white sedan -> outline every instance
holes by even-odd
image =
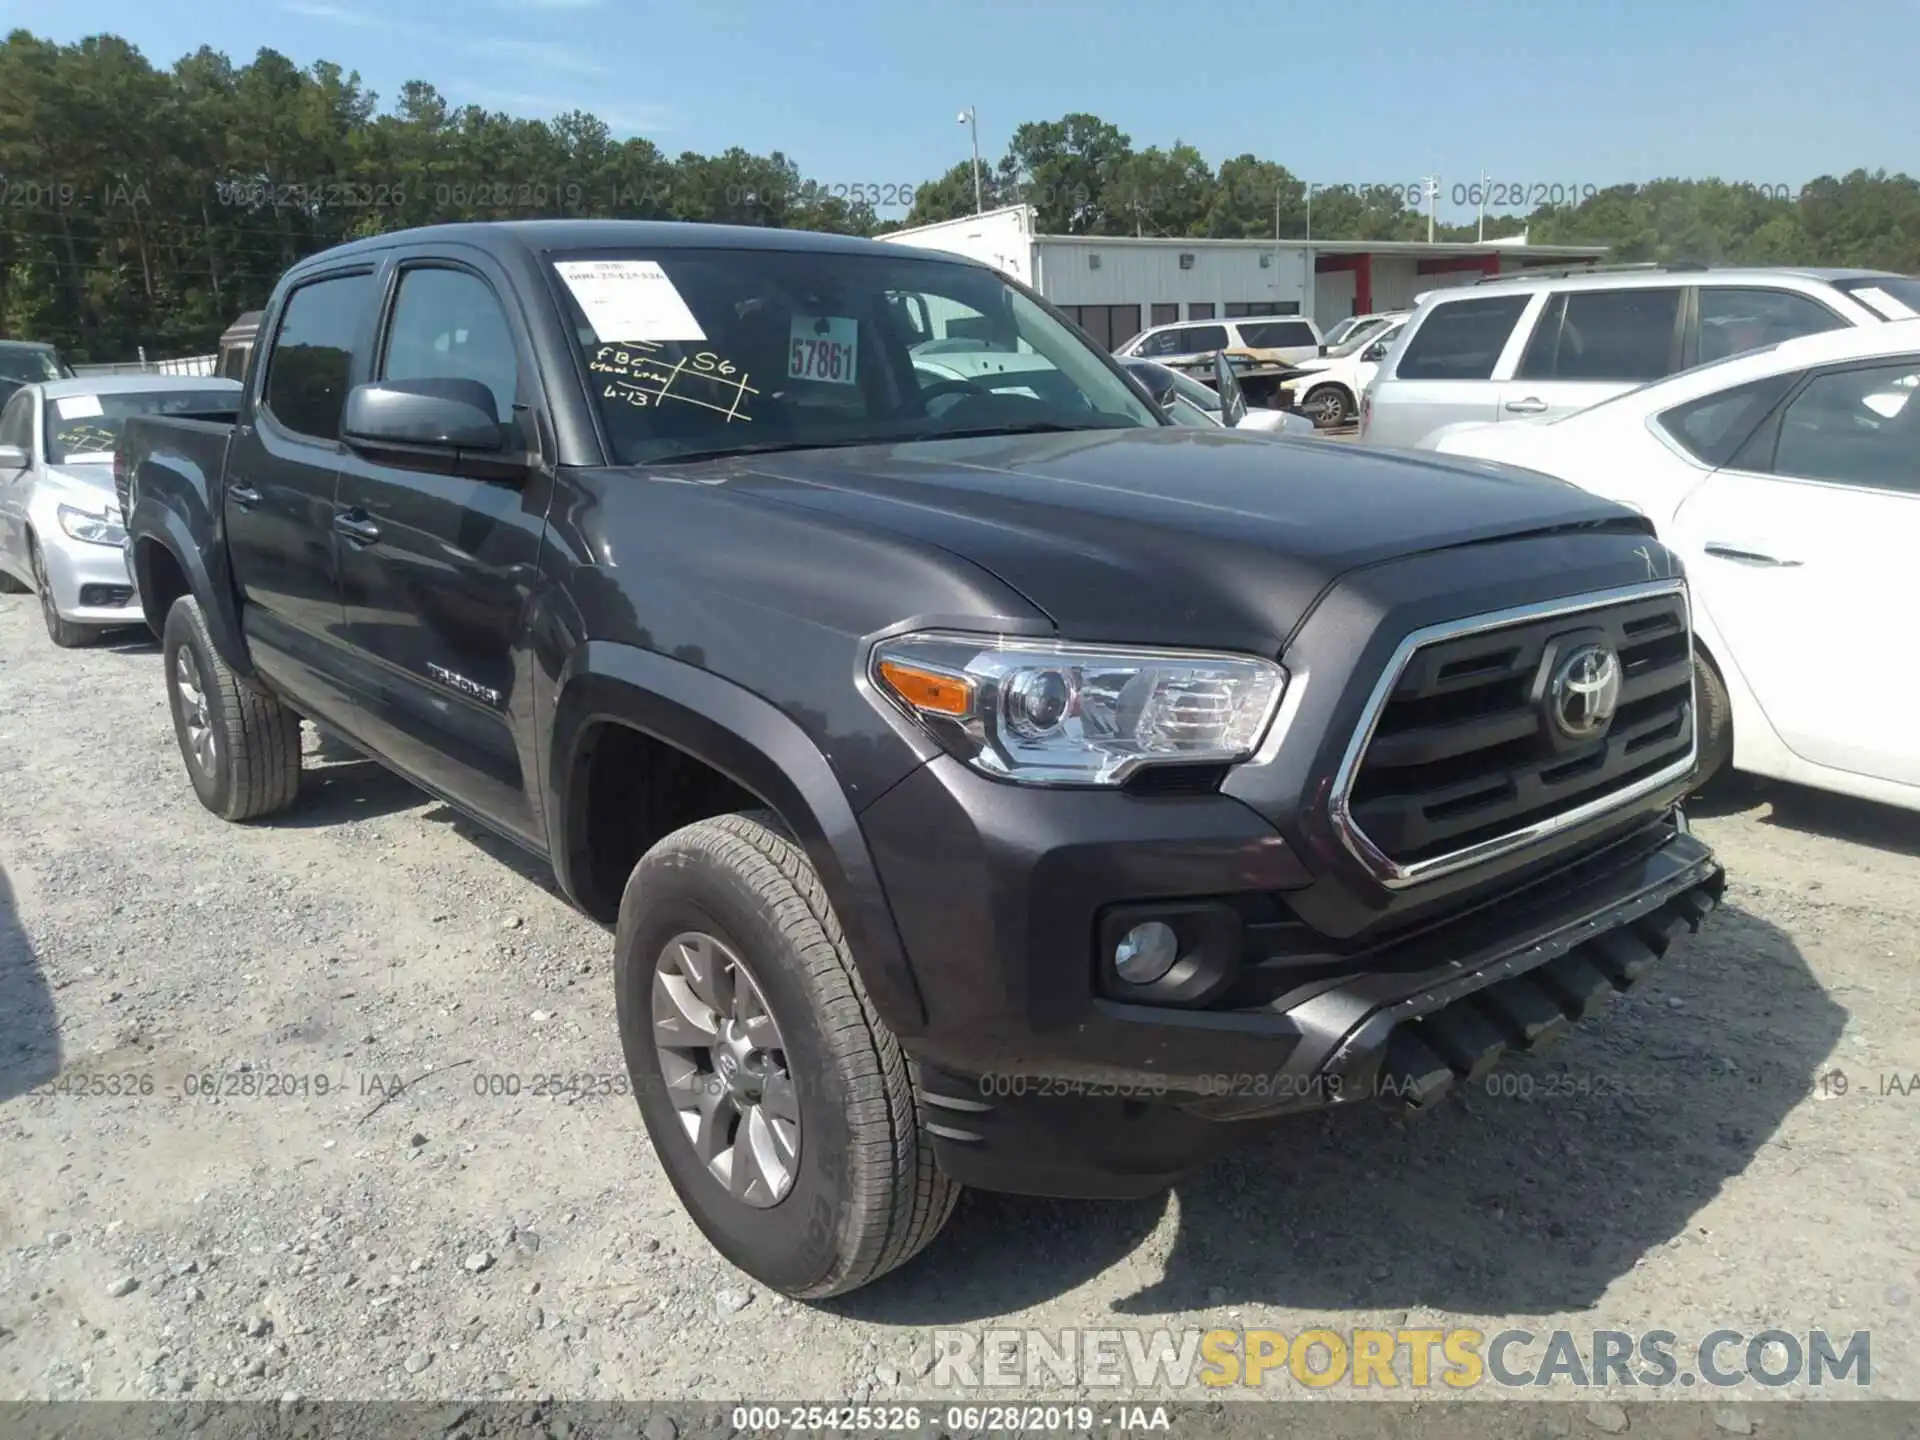
[[[1449,425],[1427,440],[1433,450],[1530,467],[1645,513],[1687,567],[1694,610],[1702,782],[1724,766],[1920,810],[1920,669],[1902,643],[1911,629],[1920,531],[1920,319],[1815,334],[1697,367],[1568,416],[1543,422]]]
[[[122,549],[126,537],[116,492],[113,461],[120,428],[129,415],[158,413],[231,417],[243,387],[231,379],[140,374],[59,379],[23,385],[0,410],[0,591],[35,590],[50,639],[67,649],[87,643],[108,628],[146,623]]]

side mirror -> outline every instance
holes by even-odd
[[[342,436],[349,444],[415,446],[498,452],[507,449],[492,390],[476,379],[433,377],[359,385],[349,393],[342,422]]]
[[[1363,363],[1377,363],[1384,360],[1389,348],[1386,341],[1376,341],[1365,348],[1362,352],[1360,358]]]
[[[0,445],[0,472],[16,472],[26,469],[30,463],[30,457],[23,447],[11,445]]]
[[[1224,351],[1214,354],[1215,388],[1221,400],[1222,423],[1228,427],[1237,426],[1247,413],[1247,406],[1241,386]]]
[[[1178,387],[1170,384],[1154,396],[1156,403],[1163,409],[1171,408],[1179,394]]]
[[[1329,354],[1330,347],[1327,343],[1323,342],[1318,345],[1318,353],[1320,357],[1324,357]]]

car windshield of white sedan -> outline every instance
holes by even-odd
[[[236,409],[238,391],[199,391],[170,389],[163,391],[147,391],[69,395],[48,399],[45,420],[48,464],[63,464],[111,462],[123,422],[133,414],[227,413]]]
[[[1100,354],[1037,303],[989,270],[942,260],[827,251],[739,249],[680,249],[559,259],[553,264],[609,446],[620,463],[661,463],[765,451],[906,442],[951,437],[1158,426],[1163,423]]]

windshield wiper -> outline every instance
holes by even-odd
[[[909,438],[916,440],[927,440],[957,438],[972,438],[1051,433],[1068,433],[1089,430],[1104,430],[1136,427],[1109,425],[1081,425],[1047,421],[1035,421],[1024,423],[974,427],[966,427],[921,432]]]
[[[847,448],[891,442],[872,438],[777,441],[675,453],[640,462],[647,465],[671,465],[762,454],[820,449]]]

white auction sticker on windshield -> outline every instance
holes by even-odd
[[[703,341],[707,338],[676,287],[658,263],[650,260],[558,261],[555,268],[574,296],[597,338],[602,342],[677,341]]]
[[[1920,318],[1913,309],[1877,285],[1854,289],[1853,295],[1881,313],[1887,319],[1898,320]]]
[[[852,385],[856,383],[857,353],[857,323],[850,317],[812,317],[796,315],[791,322],[788,378]]]
[[[86,394],[60,398],[54,402],[58,416],[64,420],[101,417],[104,413],[101,399],[96,395]]]

